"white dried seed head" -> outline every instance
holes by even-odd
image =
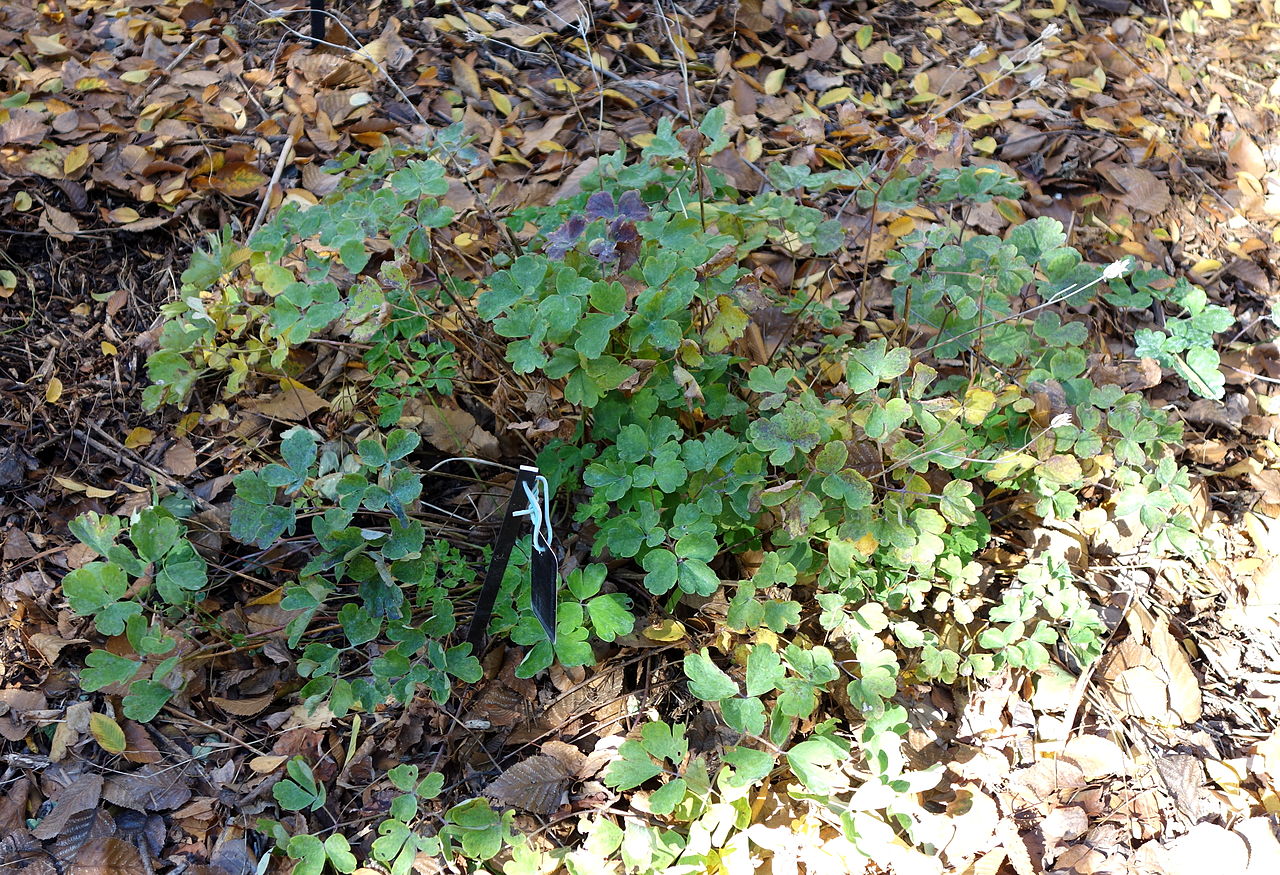
[[[1124,258],[1105,267],[1102,273],[1102,280],[1108,281],[1122,277],[1128,271],[1130,259]]]

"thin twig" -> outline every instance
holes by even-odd
[[[281,148],[274,170],[258,212],[246,238],[252,238],[263,224],[270,206],[273,192],[281,177],[286,163],[293,151],[294,138],[291,133],[286,138]]]
[[[140,456],[120,443],[95,422],[89,421],[87,426],[102,437],[101,441],[78,429],[73,429],[71,433],[77,439],[108,456],[121,457],[145,471],[157,480],[177,492],[186,496],[201,510],[210,510],[213,506],[210,502],[190,491],[170,475],[150,464]]]

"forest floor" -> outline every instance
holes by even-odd
[[[1193,281],[1237,320],[1218,340],[1227,390],[1223,400],[1194,399],[1180,382],[1135,368],[1130,384],[1181,419],[1208,561],[1156,560],[1104,520],[1091,529],[1044,526],[1009,533],[984,561],[1052,550],[1070,561],[1110,619],[1106,652],[1092,671],[939,685],[925,702],[916,758],[946,764],[969,795],[938,801],[959,829],[947,872],[1280,872],[1280,445],[1280,268],[1280,10],[1269,0],[1129,4],[1122,0],[986,3],[653,0],[333,4],[326,47],[311,45],[307,11],[276,2],[80,0],[0,4],[0,836],[30,827],[47,855],[0,841],[0,866],[63,872],[128,872],[133,864],[78,857],[104,818],[141,848],[148,868],[249,875],[263,849],[250,834],[288,757],[317,749],[355,754],[328,772],[331,817],[358,836],[386,805],[385,769],[401,760],[452,762],[492,777],[554,739],[574,744],[606,724],[627,731],[628,698],[664,688],[688,639],[623,649],[597,666],[514,682],[501,649],[487,661],[488,679],[459,694],[467,727],[425,704],[379,715],[349,752],[350,723],[302,713],[280,652],[204,679],[146,726],[119,720],[129,745],[122,758],[109,754],[77,670],[93,629],[69,612],[59,581],[89,557],[67,529],[81,512],[130,513],[163,491],[184,490],[207,503],[210,527],[225,521],[232,476],[261,460],[263,441],[288,423],[340,429],[330,384],[235,399],[198,398],[189,410],[144,414],[145,361],[194,245],[223,227],[242,234],[284,199],[313,204],[335,184],[318,166],[341,153],[422,140],[426,128],[462,121],[483,159],[443,200],[462,216],[449,230],[453,259],[478,271],[505,245],[495,221],[519,206],[549,204],[574,192],[601,155],[645,142],[661,116],[695,120],[723,105],[733,145],[713,162],[742,191],[760,187],[760,167],[774,161],[828,168],[926,153],[936,161],[983,162],[1010,173],[1028,189],[1025,212],[1061,220],[1072,243],[1097,264],[1132,257]],[[879,270],[886,250],[930,217],[929,212],[847,214],[851,274]],[[581,792],[558,814],[521,814],[517,825],[568,842],[569,814],[607,803]],[[282,625],[266,599],[201,607],[256,631]],[[1002,233],[1013,218],[992,208],[970,219],[987,233]],[[99,816],[68,839],[66,821],[79,810]],[[779,847],[769,864],[776,873],[803,867]],[[504,438],[500,415],[472,441]]]

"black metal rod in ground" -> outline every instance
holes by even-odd
[[[325,4],[324,0],[311,0],[310,6],[311,32],[311,36],[314,44],[318,46],[326,38],[325,13]]]

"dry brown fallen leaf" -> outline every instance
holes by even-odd
[[[1091,781],[1108,776],[1129,774],[1133,767],[1127,754],[1112,740],[1091,734],[1081,734],[1070,739],[1065,746],[1059,758],[1078,767],[1086,780]]]
[[[1162,213],[1170,207],[1172,200],[1168,185],[1149,170],[1139,167],[1118,165],[1107,162],[1098,166],[1097,171],[1121,193],[1120,201],[1132,209],[1139,210],[1154,216]]]

